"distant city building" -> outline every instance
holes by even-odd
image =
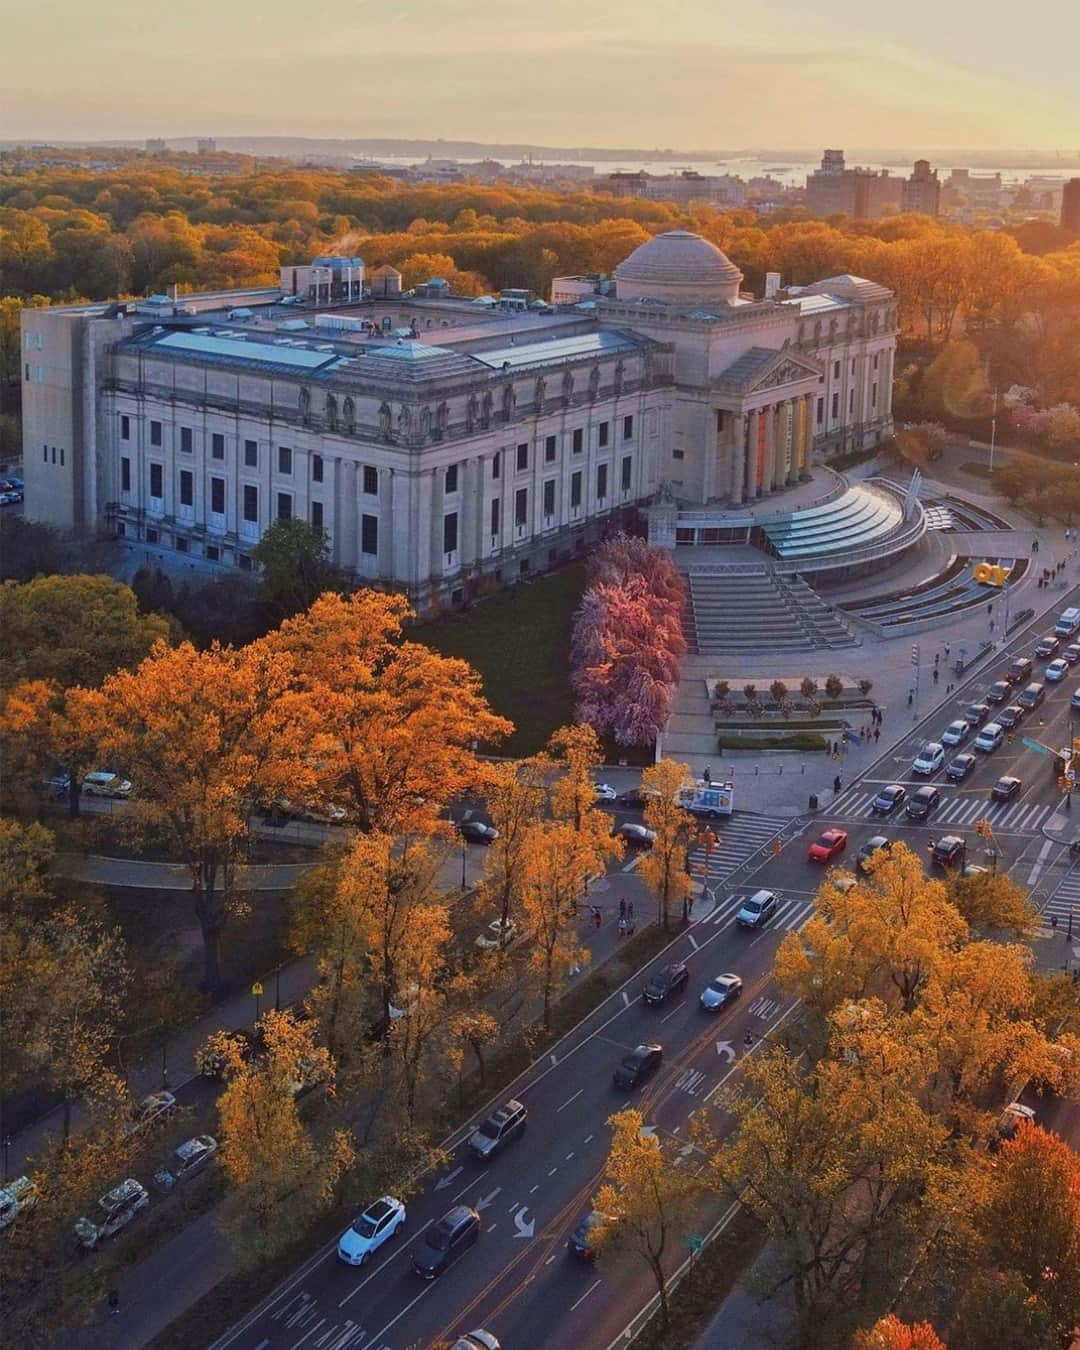
[[[147,138],[145,142],[145,148],[148,153],[161,153],[167,151],[167,143],[165,139],[161,138]]]
[[[596,182],[598,190],[609,191],[618,196],[632,196],[687,205],[697,202],[723,206],[743,206],[746,201],[746,183],[736,175],[705,175],[693,170],[684,170],[676,174],[666,175],[652,175],[645,171],[617,171]]]
[[[860,219],[875,218],[901,209],[902,180],[891,176],[885,169],[878,171],[860,167],[846,168],[843,150],[825,150],[820,167],[806,178],[806,205],[809,215],[822,218],[834,215],[844,215]]]
[[[211,137],[198,138],[197,143],[197,153],[200,155],[206,155],[215,154],[217,151],[216,139]]]
[[[784,292],[771,274],[766,299],[745,296],[742,273],[717,247],[694,233],[676,229],[647,240],[606,277],[556,278],[556,308],[518,288],[473,300],[453,297],[439,277],[403,296],[395,269],[378,268],[367,290],[361,258],[319,257],[306,266],[282,268],[281,285],[264,287],[25,310],[20,320],[27,517],[90,534],[101,532],[174,560],[252,571],[252,550],[273,521],[301,517],[327,532],[333,561],[360,583],[404,591],[420,611],[468,601],[483,583],[508,583],[571,558],[661,498],[671,547],[698,539],[675,524],[679,504],[722,524],[718,502],[736,507],[796,484],[818,458],[872,447],[891,434],[897,303],[890,289],[847,274]]]
[[[1073,178],[1066,182],[1063,189],[1060,222],[1063,229],[1080,234],[1080,178]]]
[[[928,160],[917,160],[914,164],[912,173],[902,185],[901,202],[901,210],[906,213],[918,213],[936,217],[940,211],[941,186],[938,177],[937,171],[932,169]]]

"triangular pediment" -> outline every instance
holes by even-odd
[[[822,373],[822,368],[815,362],[788,349],[782,349],[776,353],[774,360],[758,373],[748,387],[748,393],[772,389],[787,385],[801,383],[811,379],[816,381]]]

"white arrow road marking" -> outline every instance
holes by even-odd
[[[735,1052],[731,1043],[727,1041],[718,1041],[715,1043],[718,1055],[725,1056],[729,1063],[733,1061],[735,1057]]]
[[[435,1191],[448,1187],[464,1170],[464,1166],[459,1166],[438,1181],[435,1186]]]
[[[492,1205],[494,1201],[501,1192],[502,1188],[497,1187],[485,1196],[481,1197],[477,1200],[476,1207],[477,1211],[482,1211]]]
[[[653,1125],[643,1125],[639,1131],[639,1136],[643,1138],[654,1137],[657,1132],[657,1127]]]
[[[531,1218],[526,1221],[523,1216],[530,1212],[524,1206],[514,1215],[517,1237],[530,1238],[534,1235],[535,1225],[535,1219]]]

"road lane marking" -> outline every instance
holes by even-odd
[[[688,932],[686,935],[688,940],[694,949],[696,951],[700,950],[700,945],[692,934]]]
[[[627,992],[623,990],[622,997],[625,1008],[629,1008],[631,1001],[629,996]]]
[[[549,1178],[557,1172],[558,1168],[557,1166],[550,1170],[547,1174]]]
[[[1049,840],[1045,840],[1029,875],[1026,883],[1029,888],[1034,885],[1042,871],[1046,860],[1053,846],[1053,841]]]
[[[550,1063],[552,1067],[556,1067],[558,1063],[557,1057],[554,1053],[549,1056]]]
[[[565,1157],[564,1161],[569,1161],[575,1156],[573,1152],[569,1152]]]
[[[530,1195],[535,1193],[540,1188],[539,1184],[532,1186],[529,1192]]]
[[[678,1005],[669,1013],[664,1015],[660,1020],[662,1024],[681,1011],[685,1005],[685,1000]]]
[[[602,1281],[598,1278],[579,1298],[570,1308],[570,1312],[574,1312],[579,1305],[593,1292],[598,1288]]]
[[[318,1322],[299,1340],[293,1343],[291,1350],[296,1350],[326,1323],[326,1318],[320,1318]]]
[[[584,1089],[579,1089],[576,1093],[559,1107],[557,1109],[557,1113],[561,1112],[579,1097],[583,1095]]]
[[[424,1288],[389,1322],[374,1336],[366,1344],[362,1350],[375,1350],[381,1343],[385,1334],[413,1308],[434,1286],[436,1282],[432,1281],[425,1284]]]
[[[590,1134],[585,1138],[584,1143],[585,1145],[589,1144],[595,1136],[594,1134]]]

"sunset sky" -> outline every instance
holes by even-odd
[[[1075,0],[1042,0],[1026,8],[999,0],[911,0],[887,7],[860,0],[761,0],[735,9],[712,0],[498,0],[316,0],[302,6],[280,0],[50,0],[3,20],[5,78],[0,84],[0,136],[62,139],[191,135],[402,136],[681,148],[852,145],[1080,150],[1080,4]]]

